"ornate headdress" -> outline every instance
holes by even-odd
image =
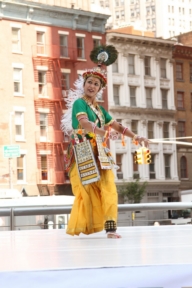
[[[67,110],[63,116],[61,122],[61,128],[64,133],[68,135],[70,135],[72,131],[72,107],[75,100],[79,98],[83,97],[84,91],[83,87],[84,83],[88,77],[92,77],[90,76],[96,77],[101,80],[102,89],[98,92],[97,97],[100,98],[103,92],[103,88],[106,86],[107,82],[107,75],[106,70],[102,69],[101,68],[102,65],[108,66],[115,62],[117,58],[118,53],[114,46],[110,45],[101,45],[96,47],[92,50],[90,54],[90,58],[93,62],[97,64],[97,67],[91,68],[93,69],[88,69],[75,81],[74,85],[76,89],[71,89],[70,88],[69,93],[67,98],[65,98],[66,106]]]

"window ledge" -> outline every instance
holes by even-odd
[[[60,56],[61,59],[70,59],[70,57],[66,56]]]
[[[17,180],[17,184],[27,184],[26,180]]]
[[[17,138],[17,135],[15,138],[16,143],[17,142],[26,142],[26,139],[22,138]]]
[[[77,58],[77,60],[82,61],[88,62],[87,61],[87,59]]]
[[[12,53],[15,54],[21,54],[22,56],[23,52],[21,51],[12,50]]]
[[[189,181],[189,178],[180,178],[180,180],[185,181]]]
[[[37,56],[48,57],[48,55],[46,54],[41,54],[37,53]]]
[[[25,95],[21,93],[14,93],[14,97],[25,97]]]
[[[176,79],[177,82],[184,82],[184,80],[182,79]]]
[[[180,111],[185,111],[185,108],[179,108],[178,106],[177,110]]]

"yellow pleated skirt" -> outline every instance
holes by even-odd
[[[117,193],[116,186],[114,180],[114,174],[112,170],[104,170],[100,169],[100,175],[101,177],[99,181],[86,185],[82,185],[78,173],[77,168],[75,163],[70,174],[70,179],[73,193],[75,198],[70,217],[66,233],[72,235],[79,235],[80,233],[89,234],[101,231],[104,229],[104,225],[105,221],[110,220],[117,222]]]

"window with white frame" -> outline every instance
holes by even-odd
[[[12,51],[15,52],[20,52],[21,50],[21,30],[20,28],[12,27]]]
[[[45,54],[45,32],[39,31],[38,30],[36,35],[37,37],[37,54]]]
[[[66,35],[61,35],[59,36],[60,42],[60,56],[63,57],[68,57],[68,36]]]
[[[148,139],[154,139],[154,121],[148,121],[147,130],[148,128]]]
[[[118,58],[112,65],[112,72],[114,73],[118,73],[119,72],[118,65]]]
[[[151,154],[151,163],[149,165],[149,178],[152,179],[156,179],[155,164],[155,155],[153,154]]]
[[[38,92],[40,96],[47,96],[47,84],[46,75],[46,71],[38,71]]]
[[[70,89],[70,74],[68,73],[63,73],[62,71],[61,76],[61,82],[62,90],[66,90],[65,91]]]
[[[145,88],[146,98],[146,107],[148,108],[152,108],[153,107],[152,104],[152,88]]]
[[[128,74],[135,75],[135,55],[133,54],[129,54],[128,57]]]
[[[20,157],[17,157],[17,179],[18,183],[20,181],[25,181],[25,155],[20,155]]]
[[[132,120],[131,123],[131,130],[134,134],[138,134],[138,120]]]
[[[14,89],[14,93],[15,95],[20,94],[22,94],[22,69],[20,68],[13,68],[13,75]]]
[[[116,163],[119,167],[119,169],[117,171],[117,178],[120,179],[118,180],[123,179],[122,163],[123,154],[116,154]]]
[[[162,103],[162,108],[164,109],[168,109],[168,102],[167,97],[168,91],[165,89],[161,89]]]
[[[101,45],[101,40],[99,39],[93,39],[93,46],[94,48]]]
[[[167,154],[164,154],[164,158],[165,170],[165,179],[170,179],[171,177],[171,170],[170,165],[171,155]]]
[[[169,122],[163,122],[163,138],[169,138]]]
[[[119,95],[120,87],[119,85],[113,85],[113,96],[115,105],[120,105],[120,99]]]
[[[41,157],[41,180],[48,180],[48,162],[47,155],[43,155],[39,156]]]
[[[144,61],[145,75],[147,76],[151,76],[151,57],[149,56],[145,56]]]
[[[136,107],[136,87],[129,87],[130,97],[130,106],[132,107]]]
[[[19,140],[23,140],[24,138],[24,112],[22,111],[15,111],[15,131],[16,141]]]
[[[166,78],[166,59],[162,58],[160,60],[160,77],[162,78]]]
[[[41,113],[39,114],[40,122],[40,137],[45,137],[47,136],[48,126],[48,114],[46,113]]]
[[[77,37],[77,57],[83,59],[85,58],[85,54],[84,41],[84,37]]]

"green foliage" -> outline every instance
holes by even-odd
[[[120,187],[119,186],[119,190],[120,194],[124,197],[124,199],[128,200],[129,203],[140,203],[145,193],[146,187],[148,183],[146,182],[145,182],[141,184],[137,178],[135,182],[130,182]]]

